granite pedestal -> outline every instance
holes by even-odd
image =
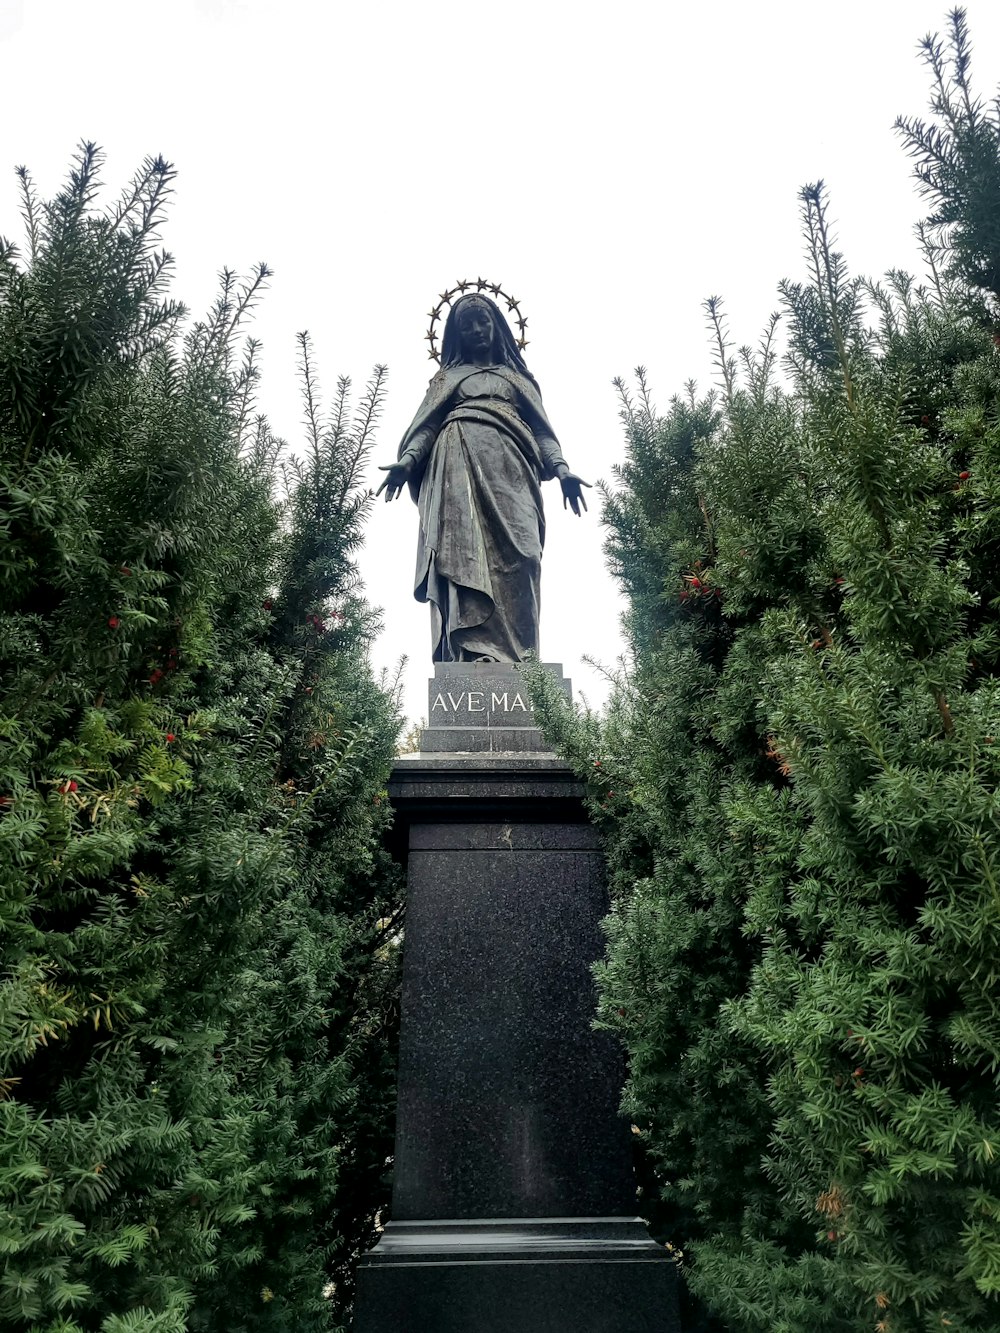
[[[545,752],[518,669],[489,663],[437,666],[420,753],[399,759],[389,785],[398,827],[406,832],[408,884],[392,1222],[359,1266],[356,1333],[675,1333],[674,1266],[636,1218],[628,1130],[617,1109],[625,1069],[616,1041],[592,1028],[595,1000],[591,966],[603,951],[600,922],[607,908],[601,855],[595,832],[586,822],[580,785],[562,761]]]

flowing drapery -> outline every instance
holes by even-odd
[[[453,366],[439,373],[432,381],[425,399],[398,452],[414,460],[410,483],[421,516],[414,595],[431,606],[434,661],[477,660],[518,661],[538,649],[540,565],[545,532],[540,485],[565,465],[533,382],[507,367]]]

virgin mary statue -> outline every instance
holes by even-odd
[[[407,485],[418,507],[420,522],[414,596],[431,604],[433,661],[520,661],[538,651],[540,565],[545,532],[540,483],[557,477],[566,503],[578,515],[587,508],[580,488],[588,484],[570,472],[544,410],[538,385],[528,370],[504,316],[494,302],[479,293],[462,296],[450,309],[443,336],[441,366],[399,448],[397,462],[381,469],[389,473],[380,488],[391,502]]]

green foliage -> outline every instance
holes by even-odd
[[[994,320],[1000,315],[1000,187],[996,166],[1000,145],[1000,102],[985,103],[975,95],[970,84],[971,44],[964,8],[952,10],[947,41],[930,34],[921,43],[922,56],[932,75],[931,122],[919,118],[899,117],[895,126],[915,163],[915,175],[933,210],[921,228],[939,293],[942,279],[954,281],[959,291],[971,289],[970,296],[989,299]],[[932,261],[937,252],[945,259],[943,274]]]
[[[355,411],[342,380],[329,419],[322,416],[305,336],[300,351],[310,433],[304,458],[291,459],[254,410],[254,344],[239,352],[236,332],[269,277],[263,265],[243,284],[228,272],[209,318],[183,330],[183,309],[163,296],[171,261],[156,245],[172,172],[162,160],[147,161],[119,203],[102,212],[97,205],[99,154],[86,145],[59,197],[42,204],[21,171],[28,253],[3,242],[0,283],[0,910],[5,972],[0,988],[0,1324],[37,1333],[333,1330],[350,1306],[350,1262],[372,1233],[390,1145],[396,968],[390,940],[400,885],[380,846],[387,815],[383,789],[399,726],[393,695],[372,680],[365,652],[374,625],[353,569],[367,505],[359,482],[383,395],[383,371],[376,371]]]
[[[628,595],[632,660],[603,719],[572,715],[539,677],[538,703],[547,731],[587,779],[593,813],[605,832],[613,894],[598,1021],[620,1033],[631,1058],[625,1108],[641,1133],[644,1210],[660,1236],[685,1256],[696,1326],[785,1333],[921,1333],[947,1328],[983,1333],[1000,1326],[1000,1111],[1000,756],[1000,366],[982,299],[996,218],[982,202],[1000,190],[1000,142],[968,91],[965,19],[955,14],[951,84],[933,42],[941,127],[910,127],[914,141],[949,145],[951,174],[922,173],[946,230],[946,277],[927,291],[898,271],[878,285],[851,276],[830,235],[822,184],[801,191],[808,277],[781,285],[787,378],[776,379],[773,317],[759,348],[732,351],[719,301],[708,302],[721,388],[700,402],[692,390],[659,418],[644,393],[623,399],[629,456],[605,502],[609,558]]]

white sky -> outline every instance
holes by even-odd
[[[777,281],[801,273],[797,189],[820,176],[828,182],[841,247],[854,271],[878,275],[890,266],[918,266],[911,228],[921,213],[906,159],[890,128],[896,114],[924,114],[930,86],[915,45],[928,30],[944,31],[948,0],[842,0],[834,7],[780,0],[589,4],[523,0],[355,3],[283,0],[0,0],[0,168],[26,162],[44,195],[57,189],[78,139],[95,139],[106,151],[109,198],[147,154],[162,153],[180,169],[165,243],[178,260],[173,293],[200,314],[214,297],[217,270],[266,260],[276,273],[252,328],[263,341],[263,408],[290,442],[300,439],[294,334],[309,328],[326,388],[345,372],[360,386],[376,361],[389,363],[389,395],[375,463],[391,461],[433,370],[422,339],[435,295],[461,277],[487,276],[518,296],[530,321],[528,358],[571,467],[590,481],[608,477],[624,448],[611,378],[645,363],[661,405],[692,376],[706,386],[712,374],[701,301],[722,294],[737,341],[753,341],[776,302]],[[579,661],[585,653],[612,663],[620,650],[617,593],[604,567],[597,503],[581,521],[562,509],[557,485],[548,484],[541,647],[593,702],[604,697],[603,681]],[[376,666],[408,656],[406,707],[412,717],[425,713],[430,650],[428,610],[411,599],[417,511],[406,497],[376,510],[361,563],[369,598],[385,610]],[[1000,3],[968,0],[977,89],[990,96],[1000,80]],[[0,175],[0,232],[20,239],[15,177]]]

